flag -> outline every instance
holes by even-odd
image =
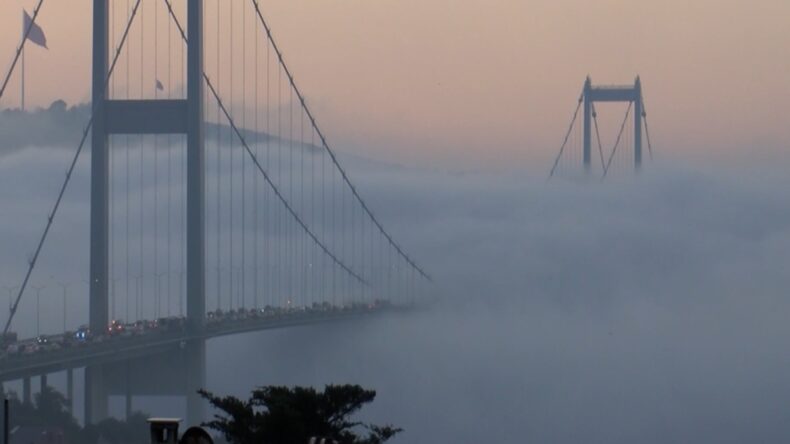
[[[157,78],[156,83],[156,89],[160,91],[164,91],[164,87],[162,83]]]
[[[27,39],[36,44],[47,49],[47,44],[45,35],[41,27],[34,23],[32,19],[24,9],[23,11],[23,32],[27,33]]]

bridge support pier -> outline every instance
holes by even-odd
[[[125,391],[124,395],[125,401],[125,418],[128,420],[132,413],[132,400],[133,400],[131,384],[131,371],[129,363],[127,363],[126,368],[126,372]]]
[[[66,392],[68,410],[73,416],[74,410],[74,396],[73,373],[73,369],[69,368],[66,373],[66,377],[67,393]]]
[[[108,391],[105,379],[104,367],[100,365],[85,367],[85,398],[84,402],[85,406],[85,424],[94,424],[108,417]]]
[[[40,377],[40,393],[43,393],[45,390],[48,384],[48,378],[46,374],[42,374]]]
[[[185,344],[186,396],[186,418],[188,426],[198,425],[205,419],[205,402],[197,392],[200,389],[205,388],[206,376],[206,353],[205,340],[201,339],[189,341]]]
[[[31,403],[31,381],[30,377],[25,377],[23,380],[23,401],[26,405]]]

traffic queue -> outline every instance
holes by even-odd
[[[149,335],[182,332],[186,331],[187,319],[183,316],[169,316],[150,320],[139,320],[127,323],[118,319],[112,320],[105,331],[97,332],[92,330],[86,325],[81,326],[76,330],[53,335],[40,335],[34,338],[20,340],[15,332],[9,332],[0,337],[0,360],[14,357],[59,350],[120,339]],[[370,303],[356,303],[337,305],[327,302],[317,303],[307,306],[297,306],[288,301],[284,307],[267,305],[262,308],[240,308],[224,311],[220,309],[207,312],[206,321],[206,329],[211,329],[242,322],[263,322],[268,321],[295,320],[324,315],[361,313],[377,311],[392,307],[391,302],[384,300],[377,300]]]

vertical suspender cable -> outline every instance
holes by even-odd
[[[326,203],[326,156],[322,151],[321,156],[321,204],[322,232],[322,238],[327,239]],[[326,273],[326,261],[324,256],[322,255],[319,285],[322,302],[328,302],[326,287],[327,278]]]
[[[167,136],[167,297],[169,298],[173,292],[170,284],[173,279],[172,272],[172,265],[173,261],[172,252],[172,235],[170,221],[170,217],[173,211],[173,182],[172,178],[173,164],[173,141],[169,133]],[[167,20],[167,99],[173,99],[171,92],[173,83],[171,55],[173,29],[172,28],[172,20]]]
[[[576,110],[575,110],[569,127],[567,131],[563,142],[550,172],[549,178],[553,177],[554,174],[558,166],[563,153],[569,138],[570,137],[576,121],[578,116],[578,113],[582,105],[584,98],[584,93],[579,98]]]
[[[315,146],[315,133],[311,129],[311,150],[310,154],[311,168],[311,203],[313,218],[313,225],[317,225],[318,221],[318,214],[315,201],[316,194],[317,178],[315,171],[317,159],[313,150]],[[313,272],[312,280],[313,288],[313,299],[317,302],[323,302],[319,296],[320,287],[319,286],[318,249],[312,244],[312,253],[311,257]]]
[[[597,111],[594,104],[592,106],[594,126],[595,128],[596,136],[602,169],[605,169],[605,163],[600,135],[599,129],[599,125],[597,119]]]
[[[649,128],[647,120],[647,115],[643,97],[641,98],[642,104],[642,120],[644,123],[645,133],[648,145],[648,150],[651,162],[653,159],[653,155],[652,144],[651,142]]]
[[[260,229],[259,222],[259,201],[258,178],[258,174],[253,174],[253,180],[254,194],[253,198],[255,215],[254,220],[255,231],[254,240],[254,269],[255,283],[254,282],[255,307],[256,311],[260,309],[259,300],[260,295],[259,290],[260,273],[259,266],[259,251],[260,247],[259,240],[259,233]],[[255,35],[254,42],[255,58],[254,56],[255,66],[254,74],[255,82],[255,150],[256,157],[259,157],[259,148],[260,144],[259,129],[259,59],[258,36],[258,27],[255,27]]]
[[[246,157],[242,153],[241,160],[241,172],[242,176],[241,183],[242,187],[241,204],[241,283],[242,308],[246,308],[246,211]],[[242,7],[242,128],[246,130],[247,126],[246,101],[246,9],[246,2],[242,2]]]
[[[229,215],[229,279],[229,292],[231,304],[231,310],[234,309],[234,243],[234,233],[235,229],[234,224],[234,185],[233,181],[234,171],[234,142],[232,132],[229,128],[228,134],[229,140],[230,171],[229,169],[229,202],[230,206]],[[229,3],[229,52],[230,61],[229,66],[230,71],[229,78],[229,88],[230,86],[229,101],[230,104],[229,111],[232,116],[234,109],[234,78],[233,35],[233,3],[231,0]]]
[[[65,192],[69,184],[77,162],[84,146],[93,123],[93,114],[95,110],[95,104],[92,104],[91,116],[87,124],[84,129],[80,142],[70,164],[64,181],[61,187],[52,210],[48,216],[46,226],[40,238],[35,251],[32,257],[28,263],[28,268],[22,283],[19,288],[16,298],[10,308],[9,316],[3,330],[3,334],[8,333],[10,326],[17,311],[20,303],[38,259],[61,203]],[[129,28],[134,20],[140,0],[137,0],[136,6],[130,17],[117,51],[115,53],[107,74],[103,82],[103,87],[105,91],[109,85],[109,81],[116,66],[119,54],[125,43]]]
[[[305,181],[304,170],[304,152],[305,148],[304,137],[304,121],[303,114],[300,113],[300,167],[300,202],[302,210],[302,214],[305,214],[304,181]],[[300,258],[299,262],[302,267],[302,275],[301,280],[302,284],[301,297],[304,304],[302,305],[309,305],[305,302],[307,299],[307,282],[306,280],[308,267],[307,258],[304,250],[306,246],[306,238],[299,236],[300,243],[299,248]]]
[[[110,312],[113,319],[117,319],[117,296],[115,283],[117,278],[117,270],[115,233],[116,214],[115,195],[116,188],[115,181],[115,160],[113,145],[114,136],[110,136],[108,147],[110,170],[109,184],[110,208],[110,222],[109,226],[110,250],[110,259],[111,263],[110,274],[110,295],[111,307]],[[115,9],[112,4],[109,4],[109,26],[110,48],[114,48],[116,44],[115,37]],[[110,98],[114,100],[115,96],[116,81],[114,77],[110,79]]]
[[[288,265],[287,269],[288,275],[288,297],[290,303],[294,303],[295,273],[295,244],[294,239],[295,223],[289,217],[288,222]],[[293,202],[294,198],[294,161],[293,154],[294,150],[293,105],[293,92],[291,88],[288,110],[289,116],[288,126],[289,124],[289,140],[288,144],[289,152],[288,175],[289,190],[288,191],[290,201]]]
[[[293,218],[305,231],[324,251],[328,255],[335,261],[335,263],[351,276],[363,282],[365,281],[359,275],[349,268],[321,242],[304,222],[297,212],[294,211],[294,208],[279,190],[279,189],[271,180],[270,176],[261,166],[257,159],[249,148],[243,135],[236,124],[214,88],[208,76],[204,74],[204,78],[207,84],[215,98],[223,113],[230,123],[232,129],[239,138],[247,153],[251,155],[259,171],[261,172],[273,191]],[[405,254],[398,247],[392,240],[388,237],[390,243],[404,259],[408,261],[410,265],[415,266]],[[187,40],[186,36],[176,17],[173,16],[184,40]],[[348,183],[347,175],[343,174],[344,181]],[[338,170],[343,173],[342,169],[338,166]],[[358,193],[353,195],[359,199]],[[353,193],[353,185],[350,185]],[[315,123],[312,119],[310,123]],[[384,235],[388,236],[385,231]],[[372,217],[371,213],[367,213]],[[289,80],[292,80],[289,75]],[[171,16],[173,15],[171,9]]]
[[[605,179],[607,175],[613,159],[616,153],[617,149],[619,145],[629,116],[632,108],[632,102],[629,104],[623,121],[614,146],[611,153],[602,177],[602,179]]]
[[[283,261],[285,248],[284,239],[284,222],[285,213],[278,214],[277,228],[278,238],[278,258],[276,262],[276,271],[278,291],[279,305],[284,306],[285,301],[283,289],[284,288]],[[277,159],[278,167],[278,181],[282,181],[282,113],[283,109],[282,102],[282,72],[278,68],[278,99],[277,103],[278,113],[277,143],[278,149]]]
[[[144,135],[139,135],[140,145],[140,157],[139,182],[140,186],[138,190],[139,196],[139,247],[138,256],[139,264],[140,286],[139,290],[141,299],[144,295],[143,289],[145,280],[144,271],[144,256],[143,252],[144,228],[144,174],[143,170],[144,164]],[[144,4],[141,4],[140,35],[140,65],[139,69],[140,77],[140,99],[143,100],[143,81],[144,77],[143,73],[144,57],[144,43],[145,27],[144,29],[145,13]]]
[[[216,114],[216,183],[216,219],[217,223],[216,244],[217,268],[216,272],[217,286],[217,308],[221,309],[221,294],[222,290],[221,283],[221,269],[222,265],[221,236],[222,217],[221,206],[222,199],[221,190],[222,175],[221,162],[222,143],[221,136],[221,119],[219,106],[217,107]],[[221,67],[221,54],[220,31],[221,25],[220,14],[221,10],[220,8],[221,0],[216,0],[217,11],[216,15],[217,21],[216,37],[217,73],[217,88],[221,88],[222,84]]]
[[[131,260],[130,247],[130,223],[131,219],[130,206],[131,195],[130,160],[130,136],[125,134],[126,174],[126,221],[125,225],[126,233],[126,243],[125,247],[126,251],[126,297],[127,301],[126,310],[126,317],[129,318],[129,308],[131,296],[130,293],[130,271],[131,269],[130,264]],[[125,98],[130,100],[130,56],[131,50],[127,47],[126,52],[125,68],[126,77],[125,81],[126,85]],[[130,9],[129,0],[126,1],[126,11],[128,15]],[[135,297],[135,304],[137,302]]]
[[[358,192],[345,171],[337,160],[337,158],[320,129],[303,96],[297,87],[293,76],[285,63],[284,58],[276,44],[270,29],[261,12],[258,0],[252,0],[255,7],[256,12],[261,24],[265,28],[268,39],[277,54],[280,64],[287,75],[292,89],[299,99],[302,108],[307,115],[312,126],[321,140],[323,148],[331,158],[335,166],[340,173],[343,180],[350,190],[353,196],[359,203],[365,212],[371,220],[387,239],[390,244],[409,266],[416,268],[422,277],[430,281],[431,277],[413,261],[394,240],[384,228],[369,208]]]
[[[186,264],[187,234],[186,230],[187,222],[187,195],[186,184],[187,174],[186,170],[187,166],[187,144],[186,137],[181,137],[181,144],[182,160],[180,163],[180,182],[182,199],[179,208],[180,213],[179,218],[182,229],[180,235],[180,254],[181,270],[179,278],[179,312],[182,317],[184,314],[184,306],[186,298]],[[179,45],[180,50],[179,57],[179,69],[181,80],[181,96],[186,97],[186,55],[183,45]]]
[[[160,307],[162,298],[160,293],[158,260],[159,252],[158,243],[159,239],[158,214],[158,202],[159,194],[158,179],[159,173],[158,152],[159,148],[158,143],[158,135],[153,135],[154,167],[154,235],[153,239],[154,253],[153,267],[154,271],[153,275],[154,281],[154,292],[157,303],[157,310]],[[159,3],[154,3],[154,73],[155,83],[158,79],[158,7]],[[158,86],[154,84],[154,98],[158,100]],[[168,300],[167,313],[169,317],[169,298]]]
[[[267,301],[270,305],[274,305],[274,291],[273,280],[271,276],[271,266],[272,260],[270,243],[273,222],[269,208],[269,192],[264,192],[263,220],[264,234],[263,238],[264,264],[264,277],[266,280],[263,287],[266,289]],[[271,142],[272,138],[271,123],[271,108],[270,104],[271,96],[271,51],[267,42],[266,49],[266,167],[271,169]]]

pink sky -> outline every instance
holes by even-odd
[[[603,83],[629,83],[637,73],[642,75],[652,134],[666,156],[736,155],[747,150],[774,150],[790,146],[790,25],[790,1],[694,0],[636,1],[614,0],[266,0],[261,3],[301,87],[307,95],[329,137],[338,148],[415,164],[468,168],[476,165],[497,168],[542,166],[556,152],[586,74]],[[91,0],[47,0],[39,21],[49,39],[50,51],[32,47],[27,54],[28,104],[43,107],[58,97],[72,103],[89,98],[90,24]],[[21,8],[34,9],[35,0],[9,0],[0,2],[0,68],[7,69],[21,32]],[[16,77],[0,103],[3,108],[19,106],[19,85]],[[603,137],[612,139],[620,109],[612,105]],[[152,29],[154,0],[144,0],[148,30]],[[208,20],[214,23],[216,0],[207,1]],[[234,0],[237,14],[246,2]]]

